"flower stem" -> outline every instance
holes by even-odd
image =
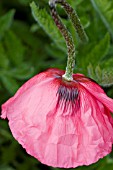
[[[67,48],[68,52],[68,56],[67,65],[65,73],[62,77],[66,80],[68,81],[72,81],[73,79],[73,72],[75,64],[75,46],[73,40],[73,39],[70,33],[65,26],[61,21],[59,15],[57,13],[56,8],[56,4],[58,3],[62,5],[62,6],[65,10],[67,14],[71,20],[79,36],[82,41],[87,39],[87,37],[82,26],[81,27],[80,21],[77,15],[72,7],[64,0],[49,0],[49,4],[51,8],[51,14],[53,18],[56,25],[62,34],[66,41]]]
[[[72,22],[73,25],[76,30],[78,35],[82,42],[87,42],[88,40],[88,38],[81,23],[79,18],[75,10],[64,0],[58,0],[57,3],[61,4],[65,10],[68,16]]]

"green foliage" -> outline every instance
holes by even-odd
[[[1,77],[2,82],[4,86],[9,92],[9,93],[14,94],[17,90],[19,87],[19,86],[15,79],[11,78],[11,77],[4,74],[3,73],[0,77]]]
[[[84,53],[84,56],[77,60],[79,60],[79,67],[81,67],[85,69],[87,69],[86,65],[87,67],[90,63],[94,65],[92,66],[96,66],[99,62],[100,63],[102,58],[108,53],[110,46],[110,36],[107,32],[106,34],[99,42],[95,44],[90,44],[90,42],[87,46],[89,49],[88,48],[89,52],[88,53]]]
[[[99,65],[95,67],[95,70],[94,68],[91,63],[88,67],[88,72],[91,78],[97,81],[100,85],[104,87],[108,87],[113,85],[113,68],[106,69],[99,66]]]
[[[108,53],[110,46],[110,35],[107,33],[103,38],[103,39],[98,42],[86,56],[86,64],[88,65],[90,63],[94,64],[92,65],[95,66],[99,63],[100,63],[103,57],[106,56],[107,52]]]
[[[113,39],[113,21],[112,23],[113,19],[113,1],[107,0],[102,1],[104,0],[91,0],[92,3],[96,11],[97,11],[106,27],[109,31],[111,34]]]
[[[7,68],[8,67],[9,61],[5,52],[5,50],[1,42],[0,43],[0,67]]]
[[[25,56],[25,48],[22,44],[19,38],[20,37],[18,37],[11,31],[7,31],[7,32],[4,39],[5,43],[4,42],[5,46],[6,50],[7,48],[7,55],[9,59],[10,59],[12,63],[18,66],[19,65],[23,62],[24,54]]]
[[[10,27],[13,21],[13,17],[14,17],[15,10],[10,10],[9,12],[0,18],[0,40],[1,38],[4,34]]]
[[[32,1],[30,0],[18,0],[21,4],[26,5],[30,3]]]
[[[96,45],[94,47],[89,54],[86,55],[86,59],[85,61],[87,65],[87,67],[88,75],[93,79],[98,82],[101,86],[105,87],[112,86],[113,84],[113,67],[112,67],[113,65],[110,66],[110,65],[113,61],[113,58],[107,59],[108,60],[103,60],[103,56],[104,57],[108,54],[110,47],[110,35],[107,33],[103,39]]]
[[[23,83],[36,74],[50,67],[57,67],[65,70],[66,62],[66,47],[65,42],[55,25],[49,11],[48,0],[35,0],[35,2],[31,2],[31,0],[16,0],[9,1],[5,0],[1,0],[0,3],[0,104],[4,103],[8,98],[12,96]],[[104,87],[109,96],[113,97],[113,21],[113,2],[109,0],[94,0],[88,1],[80,0],[76,1],[72,0],[67,0],[77,12],[89,38],[89,42],[86,44],[81,44],[76,35],[75,31],[72,26],[67,17],[66,13],[58,5],[57,9],[60,15],[62,20],[66,25],[69,30],[73,36],[76,48],[76,63],[75,72],[79,72],[84,74],[89,77],[92,78]],[[43,165],[36,160],[32,157],[27,154],[18,143],[14,140],[8,127],[8,123],[0,119],[0,170],[31,170],[29,169],[38,170],[42,169],[53,170],[61,170],[58,168],[54,168]],[[90,166],[84,166],[76,168],[78,170],[107,170],[105,169],[113,170],[113,151],[110,155]],[[34,21],[34,17],[37,22]]]
[[[30,6],[31,6],[32,12],[33,15],[35,19],[42,28],[48,35],[53,41],[61,50],[65,50],[64,43],[65,45],[65,43],[62,36],[61,37],[61,33],[58,30],[58,29],[55,25],[52,18],[47,12],[45,9],[39,9],[39,8],[33,1]]]
[[[79,4],[84,0],[79,0],[75,2],[71,0],[68,0],[68,3],[72,6],[74,7],[72,8],[76,8],[77,5],[81,5]]]

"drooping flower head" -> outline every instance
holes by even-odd
[[[66,41],[68,49],[68,60],[67,65],[66,72],[62,70],[56,69],[50,69],[35,76],[25,83],[17,92],[13,97],[9,99],[6,103],[2,105],[2,113],[1,117],[5,119],[6,117],[9,121],[9,125],[12,133],[15,139],[26,149],[27,153],[33,156],[44,164],[49,165],[55,167],[61,167],[68,168],[91,164],[97,161],[111,152],[112,148],[113,140],[113,120],[110,112],[113,112],[113,100],[107,96],[99,85],[89,78],[86,77],[82,74],[73,74],[74,62],[74,57],[75,51],[72,38],[59,19],[56,12],[55,7],[55,3],[61,3],[64,8],[68,14],[77,30],[79,37],[84,39],[86,36],[78,18],[71,7],[63,0],[50,0],[50,4],[52,12],[53,19],[63,35]],[[78,24],[76,26],[75,20]]]
[[[113,112],[113,100],[106,96],[106,95],[99,85],[83,75],[79,74],[73,74],[73,81],[69,82],[62,79],[63,71],[56,69],[50,69],[37,75],[24,84],[17,92],[14,97],[10,99],[4,104],[2,106],[2,118],[8,118],[11,131],[16,140],[25,148],[28,153],[36,158],[43,163],[55,167],[62,167],[66,168],[75,167],[82,165],[88,165],[95,162],[99,159],[110,153],[112,148],[113,138],[113,120],[110,114],[110,111]]]

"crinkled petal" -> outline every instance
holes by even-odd
[[[62,116],[62,110],[59,108],[57,111],[51,112],[50,116],[47,119],[50,131],[48,140],[46,142],[45,154],[45,158],[43,163],[56,167],[61,167],[68,168],[91,164],[97,161],[101,158],[102,158],[111,152],[112,148],[113,134],[113,127],[111,123],[110,118],[111,117],[109,111],[103,104],[98,101],[95,100],[95,98],[85,91],[81,91],[81,105],[80,110],[76,112],[73,110],[74,114],[70,116]],[[56,114],[52,113],[56,112]],[[70,115],[70,113],[67,114]]]
[[[96,99],[100,101],[102,103],[113,113],[113,99],[109,98],[105,93],[103,89],[97,84],[91,81],[87,82],[88,83],[84,82],[86,83],[83,82],[80,82],[80,83],[84,88],[85,86],[85,90],[86,88],[92,95],[96,97]]]
[[[11,104],[13,104],[15,99],[19,97],[17,96],[20,96],[25,92],[31,88],[32,90],[32,86],[35,86],[36,85],[44,79],[45,79],[46,75],[46,73],[44,72],[42,73],[41,73],[35,76],[29,80],[23,85],[22,85],[13,97],[12,97],[6,102],[2,105],[2,113],[1,117],[5,119],[7,117],[6,113],[7,115],[7,110],[9,106],[10,108]]]
[[[37,89],[41,87],[41,83],[42,84],[45,82],[46,85],[46,82],[52,80],[54,77],[54,75],[59,74],[60,74],[60,70],[56,69],[48,69],[48,70],[39,74],[38,74],[29,80],[23,85],[22,85],[13,97],[12,97],[6,102],[2,105],[2,113],[1,117],[5,119],[7,117],[6,113],[7,115],[7,110],[9,106],[13,105],[16,99],[22,95],[26,94],[25,95],[25,97],[27,96],[26,93],[30,96],[31,94],[29,94],[29,90],[32,93],[32,89],[36,89],[37,88]],[[21,99],[19,102],[22,103],[23,101],[21,102]],[[61,72],[63,72],[62,70]],[[34,88],[35,86],[36,88]]]
[[[24,86],[20,88],[14,97],[12,98],[2,106],[2,116],[3,118],[7,117],[9,121],[9,125],[13,135],[18,142],[25,148],[28,153],[32,155],[38,159],[43,161],[42,151],[41,146],[43,149],[43,143],[47,143],[46,142],[46,141],[49,136],[49,128],[47,124],[46,123],[46,118],[47,116],[55,106],[56,102],[56,98],[57,84],[53,82],[53,77],[43,78],[45,79],[36,83],[39,76],[35,76],[34,79],[29,80]],[[40,147],[37,155],[37,147],[36,149],[34,145],[38,142],[40,143]],[[47,146],[44,144],[45,148]],[[43,139],[40,138],[44,138],[44,142]]]
[[[80,111],[81,117],[81,126],[82,124],[81,131],[82,131],[81,136],[83,133],[81,145],[84,147],[83,153],[84,157],[84,160],[86,157],[86,161],[85,164],[87,165],[95,162],[99,159],[110,153],[112,149],[113,137],[113,125],[110,119],[111,119],[111,116],[109,111],[101,102],[97,100],[88,92],[83,89],[81,92],[81,113]]]

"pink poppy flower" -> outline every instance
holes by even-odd
[[[50,69],[37,75],[24,84],[11,99],[9,99],[6,103],[2,105],[2,118],[8,118],[11,131],[15,139],[26,149],[27,153],[35,157],[41,162],[50,166],[57,167],[61,167],[68,168],[91,164],[97,161],[111,152],[112,148],[113,138],[113,120],[110,111],[113,112],[113,99],[107,97],[101,87],[90,79],[81,74],[73,74],[73,81],[68,82],[62,79],[63,71],[56,69]]]

